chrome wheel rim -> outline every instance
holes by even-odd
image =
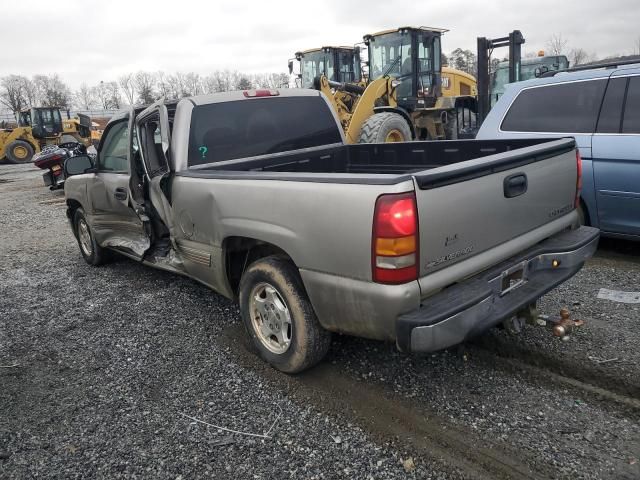
[[[271,285],[267,283],[259,283],[252,290],[250,296],[250,311],[252,324],[255,334],[266,349],[275,354],[284,354],[289,348],[291,343],[292,333],[292,324],[290,312],[281,294]]]
[[[78,236],[81,249],[83,253],[87,256],[91,256],[92,252],[92,246],[91,237],[88,225],[84,219],[80,219],[78,223]]]

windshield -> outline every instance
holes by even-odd
[[[339,50],[337,53],[339,77],[337,80],[342,82],[353,83],[359,82],[361,78],[359,55],[353,51],[349,50]]]
[[[305,88],[314,88],[314,79],[322,74],[326,75],[329,80],[335,80],[334,71],[334,63],[331,55],[322,51],[313,52],[304,54],[301,61],[302,87]]]
[[[19,113],[19,125],[22,126],[30,126],[31,124],[31,118],[30,111],[24,111]]]
[[[394,77],[398,77],[411,72],[411,35],[397,32],[371,37],[369,43],[369,64],[370,80],[374,80],[380,77],[384,74]]]
[[[542,72],[562,70],[568,68],[569,64],[568,60],[566,56],[547,56],[545,57],[538,57],[522,60],[521,66],[520,81],[528,80],[536,78],[536,69],[540,68]],[[504,93],[505,86],[509,81],[509,66],[508,62],[500,62],[495,72],[493,72],[491,85],[492,103],[496,103],[498,97]]]

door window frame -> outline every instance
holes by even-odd
[[[620,114],[620,124],[618,130],[619,131],[615,133],[609,132],[597,132],[597,128],[600,120],[600,111],[598,115],[598,122],[596,125],[596,132],[592,135],[599,136],[639,136],[640,132],[634,133],[623,133],[622,131],[624,124],[624,114],[626,110],[629,88],[632,78],[640,78],[640,74],[636,73],[631,73],[633,74],[617,75],[609,77],[609,81],[617,79],[627,79],[623,101]],[[603,103],[601,106],[601,110],[605,98],[603,97]],[[605,91],[605,96],[606,98],[606,89]]]

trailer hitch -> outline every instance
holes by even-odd
[[[569,340],[569,336],[575,328],[581,327],[585,323],[584,320],[570,318],[570,311],[566,308],[561,308],[559,316],[550,317],[544,316],[538,317],[541,321],[541,325],[545,325],[551,328],[553,335],[560,338],[561,340],[565,341]]]

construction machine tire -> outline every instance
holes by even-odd
[[[406,120],[400,114],[389,112],[375,113],[365,121],[362,126],[358,143],[381,143],[404,142],[412,140],[411,130]]]
[[[457,119],[452,117],[445,127],[446,137],[449,140],[457,140],[461,129],[464,122],[467,121],[469,125],[466,125],[465,129],[474,128],[477,126],[477,118],[474,112],[467,108],[463,108],[457,111]]]
[[[18,164],[23,163],[27,163],[31,162],[35,153],[33,146],[29,143],[25,141],[21,140],[15,140],[6,146],[5,153],[6,159],[9,163]]]

